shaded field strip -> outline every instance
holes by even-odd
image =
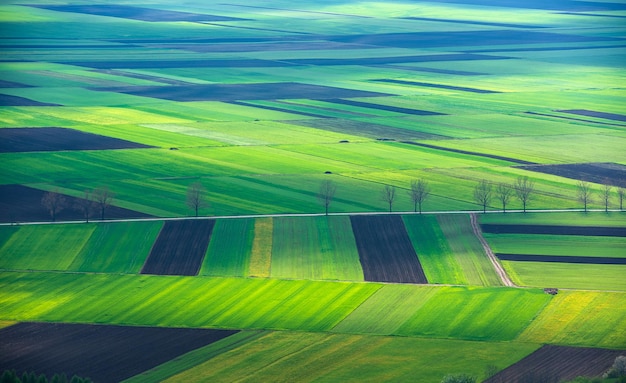
[[[486,94],[499,93],[503,93],[498,91],[486,90],[474,88],[463,87],[438,84],[419,82],[398,80],[388,79],[375,79],[370,81],[397,84],[402,85],[415,86],[435,88],[451,90],[465,91],[468,92]]]
[[[402,141],[402,143],[438,150],[446,151],[455,153],[464,154],[482,157],[494,159],[501,160],[518,164],[527,165],[533,165],[537,163],[528,161],[507,157],[477,152],[468,151],[464,150],[448,148],[429,144],[412,142],[410,141]]]
[[[29,88],[33,87],[33,86],[16,82],[3,80],[0,80],[0,88]],[[4,46],[0,45],[0,49],[6,49],[13,48],[13,46]]]
[[[443,113],[413,109],[384,105],[352,100],[347,100],[339,98],[334,98],[330,99],[325,99],[322,101],[333,103],[360,107],[393,112],[412,115],[425,116],[442,115],[446,115]]]
[[[27,5],[31,7],[45,9],[54,11],[85,14],[121,18],[152,22],[161,22],[184,21],[192,22],[211,21],[242,21],[247,19],[229,17],[214,15],[192,13],[131,6],[121,5],[107,5],[101,4],[89,5]]]
[[[324,119],[290,121],[290,123],[313,128],[326,130],[341,133],[378,139],[383,137],[398,140],[406,140],[410,139],[421,140],[449,139],[450,137],[428,133],[392,127],[374,123],[346,119],[332,118],[326,118]]]
[[[553,256],[545,255],[515,254],[497,253],[495,254],[501,261],[516,261],[539,262],[568,263],[591,264],[626,264],[626,258],[602,257],[574,256]]]
[[[626,354],[625,351],[595,348],[570,347],[549,345],[545,345],[538,350],[509,367],[501,371],[492,377],[483,381],[483,383],[494,383],[507,382],[511,383],[524,382],[559,382],[574,379],[579,376],[594,377],[599,377],[611,367],[616,357]]]
[[[225,338],[238,332],[234,330],[226,330],[99,325],[51,323],[19,323],[0,330],[0,371],[15,369],[19,377],[24,372],[34,371],[39,374],[44,373],[50,380],[54,374],[76,375],[91,378],[94,382],[109,383],[119,382],[148,370],[186,353]]]
[[[547,28],[543,26],[518,24],[502,23],[485,22],[469,20],[451,19],[444,19],[421,17],[401,17],[400,19],[410,20],[425,21],[439,22],[448,23],[453,23],[473,25],[491,26],[509,28],[535,29]]]
[[[557,112],[572,114],[598,118],[626,122],[626,115],[617,114],[611,113],[601,112],[586,110],[557,110]]]
[[[330,117],[327,116],[305,112],[292,110],[287,108],[282,108],[273,106],[259,105],[252,103],[241,101],[227,101],[226,103],[230,104],[256,108],[275,111],[292,114],[325,119]]]
[[[142,269],[140,274],[171,275],[178,275],[193,276],[198,274],[207,250],[215,220],[193,220],[166,221]]]
[[[428,283],[422,267],[405,227],[401,216],[351,216],[350,218],[365,281],[404,283]]]
[[[531,52],[554,51],[563,51],[578,50],[601,49],[624,48],[624,45],[609,45],[605,46],[572,46],[550,47],[536,47],[514,48],[492,49],[486,49],[468,50],[464,52],[471,53],[489,53],[512,52]],[[585,14],[585,16],[590,16],[589,14]]]
[[[388,64],[384,65],[374,65],[371,67],[385,68],[402,70],[409,71],[422,72],[443,74],[447,74],[465,76],[471,76],[488,75],[485,73],[474,72],[455,70],[451,70],[441,69],[422,67],[411,66],[407,66]]]
[[[227,59],[205,60],[163,60],[147,59],[145,60],[120,60],[98,61],[75,61],[53,60],[54,62],[69,65],[85,67],[96,69],[161,69],[184,68],[242,68],[257,67],[261,68],[272,67],[281,67],[294,66],[295,64],[279,61],[256,59]],[[130,40],[130,43],[135,43],[135,40]],[[119,40],[111,40],[116,42]],[[123,40],[118,42],[124,42]]]
[[[503,60],[512,59],[509,57],[483,55],[466,53],[460,53],[456,54],[443,54],[423,55],[405,56],[383,57],[352,58],[350,59],[344,58],[312,59],[296,59],[284,60],[284,62],[296,65],[338,66],[350,65],[361,66],[366,66],[386,64],[390,64],[422,62],[438,62],[461,61],[488,60]],[[331,41],[353,44],[370,44],[366,42],[336,39]],[[385,46],[385,44],[380,45]]]
[[[110,70],[104,69],[100,70],[94,69],[93,72],[99,73],[103,73],[112,75],[125,77],[152,81],[161,83],[169,85],[193,85],[193,83],[172,79],[150,75],[136,73],[120,70]]]
[[[120,139],[66,128],[52,127],[43,127],[41,128],[6,128],[0,129],[0,153],[27,152],[54,151],[91,150],[127,149],[148,148],[155,148],[151,146]]]
[[[554,175],[571,179],[603,184],[607,183],[612,186],[621,187],[626,186],[626,166],[614,163],[587,163],[583,164],[561,164],[539,165],[521,166],[517,168]]]
[[[624,125],[611,123],[602,122],[584,119],[575,118],[555,115],[545,113],[533,112],[523,112],[526,114],[556,118],[574,121],[578,121],[603,125],[613,126],[624,127]]]
[[[345,98],[364,97],[374,97],[391,96],[390,94],[334,87],[292,82],[280,82],[274,83],[228,84],[198,84],[182,86],[143,86],[88,88],[92,90],[121,93],[144,97],[148,97],[180,102],[191,101],[230,101],[253,100],[298,99],[305,97],[311,99]]]
[[[626,237],[626,227],[610,227],[588,226],[571,226],[549,225],[510,225],[488,224],[481,224],[482,231],[487,233],[498,234],[538,234],[588,236],[601,236]]]
[[[42,222],[51,220],[50,214],[44,207],[41,202],[46,191],[22,185],[8,184],[10,185],[0,185],[0,222],[8,223],[15,222]],[[84,199],[66,195],[64,195],[68,208],[59,211],[56,217],[57,221],[85,220],[83,214],[79,211],[70,207],[78,205]],[[115,206],[109,206],[105,212],[105,219],[146,218],[154,217],[151,215]]]
[[[46,103],[40,102],[33,100],[27,98],[9,95],[4,94],[0,94],[0,106],[61,106],[60,104]]]

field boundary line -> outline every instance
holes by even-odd
[[[140,218],[104,219],[92,219],[87,222],[84,219],[80,220],[58,221],[32,221],[0,222],[0,226],[42,225],[65,224],[106,223],[131,222],[170,221],[180,220],[225,219],[264,218],[287,217],[304,217],[327,216],[322,212],[318,213],[290,213],[258,214],[207,216],[152,217]],[[393,211],[395,212],[381,211],[349,212],[328,213],[328,216],[346,216],[369,215],[415,215],[419,214],[428,215],[455,214],[498,214],[503,213],[502,210],[489,210],[485,212],[482,210],[441,210],[437,211],[426,211],[419,213],[412,211]],[[585,212],[585,209],[546,209],[528,210],[527,208],[526,213],[553,213],[576,212]],[[513,210],[506,210],[507,213],[523,213],[523,209],[515,209]],[[614,209],[608,209],[608,212],[626,213],[626,210]],[[605,209],[587,209],[587,212],[606,212]]]
[[[494,267],[496,272],[499,276],[505,286],[510,287],[517,287],[510,279],[506,273],[506,272],[498,260],[483,236],[478,223],[476,213],[471,213],[470,216],[471,224],[475,235],[480,242],[485,252],[489,258]]]

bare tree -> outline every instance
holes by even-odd
[[[483,206],[483,211],[485,214],[487,205],[490,203],[492,195],[491,186],[492,185],[483,179],[476,186],[474,190],[474,198],[477,203]]]
[[[513,188],[510,184],[504,183],[499,183],[496,188],[496,192],[497,198],[501,203],[503,212],[506,212],[506,207],[508,203],[513,195]]]
[[[188,186],[187,192],[186,201],[188,207],[195,212],[195,216],[198,218],[199,210],[208,206],[209,205],[206,199],[206,190],[203,185],[199,182],[194,182]]]
[[[105,215],[105,211],[111,204],[113,200],[114,194],[108,187],[104,186],[94,189],[92,192],[93,200],[98,208],[100,212],[100,219],[104,220]]]
[[[93,195],[92,191],[86,189],[83,193],[82,197],[77,199],[75,203],[74,208],[80,212],[87,223],[89,222],[89,219],[93,214],[95,210],[96,206]]]
[[[59,193],[57,187],[53,190],[45,193],[42,198],[41,202],[43,206],[47,209],[51,216],[52,221],[55,222],[57,214],[67,207],[68,202],[65,196]]]
[[[319,201],[324,207],[325,211],[325,215],[328,215],[329,207],[333,199],[336,192],[337,187],[336,187],[335,183],[330,180],[323,180],[320,186],[319,192],[317,196]]]
[[[517,198],[522,202],[523,208],[523,212],[526,212],[526,207],[529,202],[534,191],[534,181],[530,180],[527,176],[521,176],[517,178],[515,185],[515,190]]]
[[[389,207],[389,212],[393,211],[392,210],[392,206],[395,200],[396,196],[396,190],[395,186],[385,185],[381,193],[381,200],[387,203]]]
[[[411,187],[408,193],[414,205],[414,212],[417,212],[419,206],[419,213],[422,214],[422,203],[426,200],[430,193],[430,189],[429,185],[427,181],[422,179],[411,180]]]
[[[604,203],[605,208],[605,212],[608,212],[608,209],[610,202],[612,187],[608,181],[603,184],[602,193],[602,195]]]
[[[592,192],[591,185],[587,182],[582,180],[577,183],[577,198],[579,202],[583,203],[584,207],[584,211],[587,212],[587,208],[589,203],[591,203],[592,199]]]
[[[617,188],[617,190],[619,201],[620,210],[623,210],[623,203],[624,197],[626,193],[626,189],[625,189],[621,186]]]

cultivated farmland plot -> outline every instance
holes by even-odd
[[[19,1],[8,0],[0,4],[0,223],[0,285],[0,368],[48,374],[75,373],[101,381],[402,381],[439,382],[445,374],[468,373],[484,380],[486,368],[502,371],[492,379],[523,380],[519,370],[531,370],[558,380],[572,377],[572,369],[543,362],[560,356],[574,360],[580,374],[600,375],[614,356],[626,353],[626,223],[618,190],[626,186],[626,95],[624,91],[624,3],[567,0],[498,2],[489,0],[388,2],[332,1],[153,1],[149,4]],[[511,184],[525,176],[535,185],[526,213],[498,213],[504,206],[494,193],[499,183]],[[135,221],[83,223],[86,191],[106,187],[115,194],[105,220],[139,218]],[[475,228],[468,213],[478,209],[473,190],[482,179],[490,183],[494,194]],[[208,191],[198,219],[176,220],[192,214],[186,202],[187,187],[197,181]],[[415,179],[428,180],[430,190],[421,215],[414,213],[408,190]],[[317,195],[324,180],[337,186],[327,217]],[[48,190],[63,194],[66,202],[55,215],[40,203]],[[566,211],[584,208],[578,197],[580,180],[591,185],[590,213]],[[390,206],[379,197],[385,184],[397,188],[391,216],[361,213],[385,213]],[[505,287],[492,262],[500,263],[516,287]],[[505,206],[508,211],[523,208],[514,194]],[[556,296],[544,293],[544,288],[559,288]],[[53,219],[75,223],[43,224]],[[318,216],[279,216],[286,213]]]

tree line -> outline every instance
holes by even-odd
[[[506,212],[510,202],[515,198],[521,203],[523,212],[526,211],[535,194],[535,183],[526,176],[520,176],[512,183],[493,183],[484,179],[477,182],[473,191],[473,198],[475,203],[481,206],[484,213],[494,200],[501,207],[501,211]],[[70,204],[67,198],[56,189],[44,194],[41,203],[49,213],[53,222],[58,214],[65,209],[72,208],[80,213],[87,223],[96,214],[104,221],[106,211],[114,199],[114,194],[108,187],[104,186],[84,191],[81,197],[76,199],[74,203]],[[576,188],[576,197],[586,213],[589,204],[593,203],[598,194],[606,212],[611,205],[615,189],[619,202],[619,209],[623,211],[623,203],[626,191],[623,187],[613,187],[608,181],[603,184],[600,190],[594,190],[591,184],[585,181],[578,181]],[[194,182],[187,187],[186,198],[186,204],[195,217],[199,216],[201,210],[210,207],[208,199],[208,192],[201,182]],[[431,187],[427,180],[420,178],[412,180],[406,192],[412,203],[414,212],[422,213],[423,205],[431,194]],[[317,198],[327,216],[337,191],[336,183],[328,179],[321,182],[317,195]],[[391,185],[384,185],[378,198],[384,203],[387,210],[391,213],[399,194],[396,187]]]

